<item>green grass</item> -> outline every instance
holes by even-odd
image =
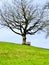
[[[48,49],[44,49],[35,47],[22,45],[18,44],[16,44],[5,42],[0,42],[0,65],[49,65],[49,50]]]

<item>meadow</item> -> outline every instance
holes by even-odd
[[[30,46],[18,44],[7,42],[0,42],[0,65],[49,65],[49,49],[39,48],[32,46]]]

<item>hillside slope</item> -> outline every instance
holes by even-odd
[[[49,65],[49,50],[47,49],[37,48],[35,47],[22,45],[16,44],[5,42],[0,42],[0,65]]]

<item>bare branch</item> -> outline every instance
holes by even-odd
[[[17,1],[17,0],[14,1],[14,0],[13,1],[11,6],[7,5],[7,7],[5,7],[3,11],[1,10],[0,14],[1,13],[0,16],[1,16],[1,23],[2,23],[2,25],[3,25],[9,28],[15,33],[21,35],[23,34],[23,35],[30,34],[32,35],[32,34],[34,34],[40,30],[42,30],[44,27],[43,27],[43,20],[42,19],[43,18],[44,9],[45,9],[45,7],[42,8],[42,10],[39,10],[38,7],[35,7],[32,5],[33,3],[32,4],[26,0]],[[19,30],[20,31],[20,33],[15,30]],[[33,30],[34,32],[31,32]],[[37,13],[37,12],[39,12]],[[24,33],[24,34],[23,33]]]

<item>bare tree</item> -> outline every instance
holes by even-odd
[[[30,1],[30,2],[26,0],[13,0],[11,5],[9,4],[5,4],[3,8],[0,10],[0,14],[1,18],[0,19],[1,19],[1,23],[0,24],[7,27],[13,31],[15,33],[22,36],[23,42],[22,40],[22,44],[26,44],[26,35],[28,34],[33,35],[39,31],[39,30],[43,30],[44,26],[43,24],[44,24],[43,16],[44,10],[46,8],[42,7],[44,8],[35,7],[31,1],[31,0]]]

